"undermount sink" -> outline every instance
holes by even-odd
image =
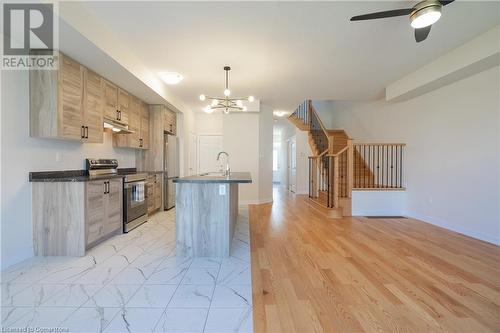
[[[200,174],[200,176],[211,177],[225,177],[227,176],[223,173],[225,172],[208,172]]]

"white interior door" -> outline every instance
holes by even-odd
[[[195,133],[190,132],[189,135],[189,160],[188,165],[189,171],[189,175],[194,175],[198,173],[197,168],[197,164],[198,164],[197,160],[198,146],[198,139]]]
[[[223,140],[221,135],[200,135],[198,142],[198,173],[212,172],[219,171],[220,168],[217,159],[217,155],[222,149],[222,144]]]
[[[288,181],[289,190],[295,193],[296,191],[296,141],[294,136],[293,138],[291,138],[289,142],[288,157],[288,168],[289,172]]]

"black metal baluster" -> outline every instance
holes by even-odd
[[[377,149],[377,187],[380,187],[379,177],[380,171],[380,147],[378,144]]]
[[[386,179],[385,186],[387,189],[389,182],[389,150],[387,146],[386,147],[386,164],[387,162],[386,169]]]
[[[393,147],[395,147],[391,145],[391,189],[393,186]]]

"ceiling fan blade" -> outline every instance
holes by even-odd
[[[417,43],[422,41],[426,39],[427,38],[429,34],[431,29],[431,25],[428,26],[423,28],[417,29],[415,29],[415,39]]]
[[[445,6],[455,1],[453,0],[440,0],[439,2],[444,6]]]
[[[402,16],[411,14],[413,10],[413,8],[410,8],[406,9],[401,9],[385,11],[372,13],[363,15],[355,16],[350,19],[350,21],[356,21],[365,20],[376,19],[392,17]]]

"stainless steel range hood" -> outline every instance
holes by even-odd
[[[130,130],[126,124],[122,123],[121,122],[114,119],[106,118],[105,116],[103,123],[103,127],[106,128],[110,129],[115,133],[127,134],[134,133],[134,131]]]

